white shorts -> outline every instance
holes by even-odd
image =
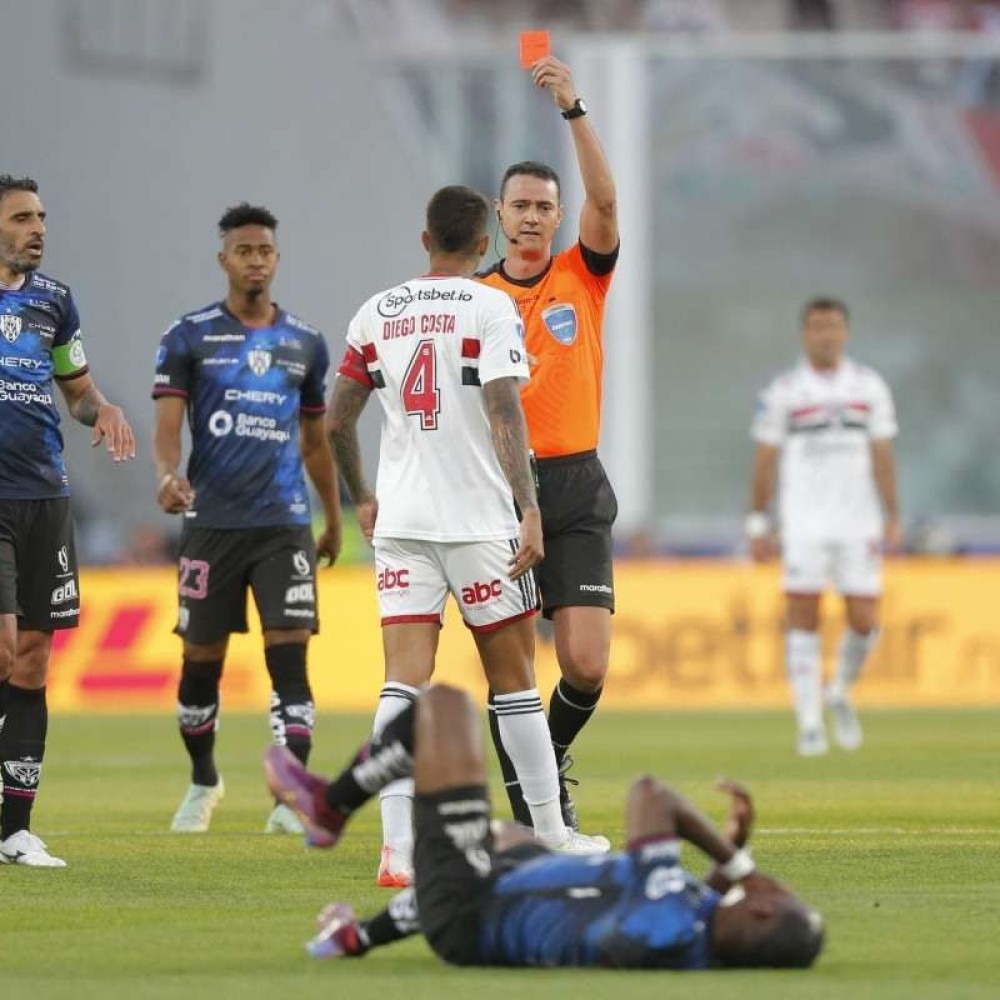
[[[880,541],[876,539],[827,542],[790,539],[783,543],[783,589],[786,594],[819,594],[830,584],[843,596],[876,597],[882,594],[882,558]]]
[[[474,631],[490,631],[537,612],[538,596],[533,572],[513,582],[509,577],[509,564],[518,544],[517,540],[452,543],[396,539],[376,539],[374,544],[378,595],[382,625],[422,622],[442,622],[448,593],[453,594],[467,626]]]

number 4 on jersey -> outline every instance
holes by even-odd
[[[405,410],[408,415],[420,415],[421,430],[436,430],[438,426],[438,415],[441,409],[440,402],[440,391],[437,386],[436,357],[435,346],[433,340],[424,340],[418,344],[404,376],[401,389],[401,395]]]

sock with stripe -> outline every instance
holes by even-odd
[[[394,780],[411,777],[413,770],[413,753],[415,737],[416,703],[408,705],[385,725],[381,735],[365,743],[345,770],[329,784],[324,795],[326,803],[332,810],[349,815]]]
[[[178,691],[177,716],[179,731],[191,761],[191,780],[193,784],[204,786],[215,786],[220,781],[214,757],[215,740],[219,722],[220,682],[223,669],[223,661],[194,661],[184,657]]]
[[[315,724],[315,707],[307,676],[307,646],[303,641],[269,645],[265,650],[265,661],[272,683],[272,693],[269,717],[275,744],[287,747],[303,765],[307,764],[312,746],[312,737]]]
[[[31,812],[37,792],[45,749],[48,717],[45,687],[30,690],[8,682],[6,690],[6,719],[0,737],[0,776],[3,788],[3,802],[0,806],[0,839],[6,839],[21,830],[29,829]]]
[[[526,826],[531,826],[531,814],[524,800],[516,770],[504,746],[495,707],[495,694],[490,690],[488,698],[488,719],[490,732],[500,766],[506,792],[510,803],[513,820]]]
[[[559,800],[558,774],[547,722],[537,688],[517,692],[493,695],[493,706],[501,742],[511,761],[536,834],[540,839],[551,841],[564,838],[565,830]]]
[[[413,837],[412,803],[414,791],[413,778],[405,778],[389,783],[379,792],[383,835],[383,846],[388,847],[406,859],[412,857]],[[404,710],[415,703],[419,695],[419,689],[410,685],[391,681],[385,683],[381,691],[373,723],[373,734],[376,739],[382,735],[387,725]]]
[[[550,702],[548,722],[552,741],[556,754],[557,764],[561,764],[568,748],[578,734],[590,719],[602,694],[603,687],[591,692],[583,691],[571,685],[564,679],[560,680],[553,690]]]

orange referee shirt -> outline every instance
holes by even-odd
[[[618,251],[604,256],[585,249],[578,241],[574,246],[553,256],[546,271],[534,278],[521,280],[507,276],[502,261],[476,278],[508,293],[516,302],[524,323],[531,378],[521,392],[531,447],[539,459],[595,450],[599,439],[602,393],[604,308]]]

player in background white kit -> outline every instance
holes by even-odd
[[[363,530],[374,542],[386,675],[374,721],[376,734],[415,698],[432,676],[445,602],[450,591],[475,639],[497,706],[504,745],[517,770],[538,838],[550,847],[580,853],[609,850],[607,839],[587,837],[568,829],[562,820],[556,762],[534,675],[534,617],[538,603],[532,568],[543,556],[542,531],[519,392],[528,375],[521,319],[510,296],[470,279],[487,247],[488,201],[467,187],[443,187],[430,199],[422,241],[430,259],[430,273],[370,297],[352,320],[329,412],[329,433]],[[382,793],[384,843],[377,884],[397,888],[412,881],[412,779],[389,785]],[[374,494],[363,477],[356,425],[361,411],[374,391],[384,410],[377,484]]]
[[[786,665],[793,693],[798,727],[798,752],[806,756],[827,751],[822,702],[831,709],[837,744],[854,751],[862,744],[862,729],[848,695],[877,639],[882,578],[882,549],[897,549],[901,541],[893,441],[898,431],[891,392],[878,373],[845,357],[849,318],[847,307],[836,299],[820,298],[809,301],[802,311],[802,337],[805,356],[796,367],[778,376],[761,394],[751,434],[756,443],[751,486],[751,510],[745,524],[754,560],[763,561],[775,554],[780,531],[786,611]],[[824,693],[819,614],[821,593],[829,582],[843,595],[847,625],[840,646],[835,674]],[[767,513],[779,480],[777,526]]]

